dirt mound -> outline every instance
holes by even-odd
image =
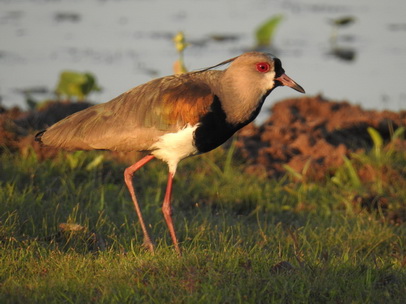
[[[406,110],[398,113],[386,111],[367,111],[346,102],[336,102],[325,100],[321,96],[284,100],[274,105],[270,117],[260,127],[252,123],[239,131],[237,138],[237,147],[246,164],[246,171],[253,174],[275,178],[285,176],[287,165],[307,179],[324,181],[329,174],[334,174],[344,161],[342,156],[349,156],[353,152],[361,152],[371,148],[373,143],[367,130],[370,126],[378,131],[384,140],[389,141],[394,130],[401,126],[406,126]],[[56,149],[45,147],[34,141],[35,133],[72,113],[90,107],[90,103],[55,103],[50,103],[38,110],[25,112],[17,108],[7,110],[0,107],[0,153],[5,150],[27,155],[31,150],[35,151],[40,159],[53,157],[58,153]],[[404,167],[383,166],[374,169],[370,164],[358,164],[355,169],[360,180],[366,187],[366,191],[349,198],[355,209],[379,210],[390,223],[400,224],[406,222],[406,211],[401,202],[402,198],[395,193],[377,193],[371,185],[382,183],[389,185],[396,183],[399,187],[406,186]],[[135,162],[139,156],[135,153],[123,153],[111,152],[110,157],[126,163]],[[406,152],[406,140],[396,142],[396,148]]]
[[[238,136],[237,145],[242,155],[246,160],[248,172],[276,177],[282,176],[286,171],[283,165],[287,165],[302,174],[306,167],[306,174],[315,178],[324,178],[328,172],[333,170],[343,163],[343,155],[371,148],[372,142],[366,128],[371,127],[376,128],[385,140],[389,140],[391,132],[400,126],[406,126],[406,111],[398,113],[386,111],[367,111],[357,106],[344,102],[335,102],[326,100],[319,96],[285,100],[273,105],[271,116],[260,126],[251,124],[242,129]],[[77,111],[84,109],[92,105],[91,103],[50,102],[38,110],[25,112],[17,108],[8,109],[0,108],[0,153],[2,147],[12,151],[26,152],[29,147],[33,147],[41,158],[52,156],[57,152],[50,148],[39,146],[34,140],[34,134],[38,131]]]
[[[45,157],[54,155],[57,152],[53,149],[44,147],[40,147],[39,144],[34,141],[34,135],[37,131],[45,128],[51,125],[69,115],[93,105],[87,102],[74,103],[68,102],[49,102],[39,109],[31,111],[23,111],[17,107],[7,110],[4,108],[0,107],[0,152],[4,149],[6,149],[13,152],[18,151],[25,153],[29,147],[33,147],[34,149],[40,157]]]
[[[387,111],[367,111],[356,105],[352,105],[347,102],[337,102],[329,101],[320,96],[285,100],[274,105],[271,116],[260,126],[250,125],[240,131],[237,144],[243,156],[247,160],[248,166],[247,171],[255,173],[265,173],[269,176],[279,177],[286,172],[283,165],[288,165],[296,171],[311,176],[316,179],[325,177],[327,173],[342,165],[344,155],[371,148],[373,143],[367,130],[368,126],[375,128],[385,140],[389,140],[392,132],[400,126],[406,126],[406,110],[399,113]]]

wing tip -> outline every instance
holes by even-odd
[[[47,131],[45,130],[43,130],[39,132],[35,135],[35,141],[40,143],[43,144],[42,139],[43,134]]]

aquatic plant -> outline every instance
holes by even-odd
[[[95,92],[101,91],[101,89],[97,83],[96,77],[94,74],[87,72],[84,73],[66,70],[61,72],[59,77],[59,81],[55,90],[56,94],[58,95],[59,99],[66,97],[69,101],[71,98],[75,98],[79,101],[85,100],[90,93]]]

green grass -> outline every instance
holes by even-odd
[[[123,182],[124,165],[111,160],[102,153],[62,153],[54,160],[39,161],[34,153],[22,156],[5,152],[0,157],[0,303],[278,303],[404,303],[406,291],[406,229],[404,223],[393,220],[393,213],[401,217],[405,210],[406,195],[405,178],[406,157],[404,152],[392,152],[383,160],[376,161],[373,152],[354,156],[335,175],[317,183],[307,180],[300,175],[275,180],[243,174],[244,164],[234,159],[231,150],[219,149],[211,153],[184,161],[178,169],[173,196],[175,226],[183,249],[183,257],[179,259],[173,249],[160,209],[166,182],[166,166],[155,160],[137,173],[134,180],[144,215],[157,244],[156,254],[152,256],[141,247],[142,235],[131,201]],[[353,200],[358,196],[364,197],[376,194],[389,200],[387,207],[363,208]],[[366,182],[356,175],[357,170],[366,165],[379,173],[374,180]],[[387,172],[395,172],[402,178],[388,179]],[[61,222],[72,229],[59,229]]]

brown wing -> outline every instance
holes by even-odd
[[[118,151],[149,150],[152,144],[156,142],[161,135],[178,130],[188,124],[194,125],[198,122],[200,117],[208,111],[213,100],[213,93],[208,85],[196,78],[194,73],[170,76],[154,80],[134,88],[127,92],[106,103],[97,105],[76,113],[53,125],[40,135],[40,140],[46,145],[72,150],[77,149],[87,150],[98,149],[116,150]],[[213,78],[213,71],[209,71],[210,75]]]

